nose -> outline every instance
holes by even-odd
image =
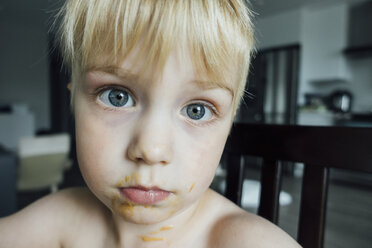
[[[168,125],[164,124],[164,121],[157,117],[151,117],[149,118],[145,118],[141,121],[138,122],[136,126],[128,147],[127,154],[129,159],[137,164],[156,165],[156,164],[167,165],[172,162],[173,156],[172,136],[171,127]]]

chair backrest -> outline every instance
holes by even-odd
[[[27,137],[20,140],[18,154],[19,159],[18,178],[18,189],[23,190],[27,190],[47,188],[52,185],[60,183],[63,179],[63,173],[68,160],[68,155],[70,148],[70,138],[68,134],[57,134],[55,135],[47,135],[32,137]]]
[[[279,198],[281,182],[281,169],[279,161],[301,162],[305,164],[302,187],[298,233],[298,241],[303,247],[319,248],[323,246],[329,171],[330,167],[372,173],[372,128],[334,127],[300,126],[247,124],[235,124],[226,147],[227,157],[227,174],[226,197],[240,205],[242,190],[244,163],[241,156],[248,155],[264,158],[261,170],[261,193],[258,214],[277,224],[278,220]]]

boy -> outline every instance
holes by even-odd
[[[69,0],[61,10],[62,22],[60,30],[62,51],[72,73],[72,106],[75,117],[78,161],[83,176],[89,189],[70,189],[45,197],[16,214],[0,220],[0,247],[298,247],[295,241],[278,228],[261,218],[246,212],[208,188],[212,180],[231,127],[232,121],[243,92],[253,40],[249,13],[242,0],[87,0]]]

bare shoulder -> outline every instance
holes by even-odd
[[[210,240],[214,240],[212,247],[256,247],[275,247],[296,248],[301,246],[296,241],[285,232],[277,226],[261,217],[243,210],[225,198],[215,193],[214,200],[215,201],[214,206],[218,201],[219,210],[215,219],[216,219],[210,233]]]
[[[76,227],[78,223],[86,212],[95,213],[99,213],[98,208],[93,206],[99,206],[95,197],[91,194],[89,190],[82,188],[72,188],[55,193],[42,198],[20,211],[10,216],[0,219],[0,247],[61,247],[63,242],[70,236],[70,232]]]

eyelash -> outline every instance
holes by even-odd
[[[94,91],[91,95],[93,100],[96,101],[97,101],[97,97],[98,99],[105,91],[110,90],[121,90],[125,91],[133,98],[134,104],[135,106],[137,101],[137,100],[134,96],[130,90],[122,86],[112,85],[106,85],[104,86],[99,88]],[[104,105],[103,108],[108,111],[117,111],[121,109],[116,107],[111,107]]]
[[[190,118],[184,117],[187,122],[192,125],[198,127],[210,126],[214,124],[219,118],[221,116],[220,113],[214,104],[210,103],[210,101],[206,100],[197,100],[189,102],[180,109],[182,109],[188,106],[189,105],[195,104],[199,104],[207,108],[211,111],[212,116],[211,119],[203,121],[197,120],[193,120]]]
[[[214,115],[218,117],[219,116],[219,112],[218,112],[216,107],[212,104],[205,100],[194,100],[196,101],[192,101],[188,103],[183,107],[185,107],[189,105],[195,104],[199,104],[209,109],[212,113]]]
[[[219,116],[220,118],[220,114],[215,105],[206,100],[195,100],[190,102],[189,102],[185,105],[182,108],[182,109],[192,104],[199,104],[209,109],[211,112],[213,116],[210,120],[204,121],[195,121],[189,118],[187,118],[188,121],[194,125],[201,126],[209,125],[213,123]],[[130,90],[122,86],[112,85],[106,85],[97,89],[91,94],[94,101],[96,101],[98,97],[108,90],[123,90],[127,92],[133,99],[134,101],[134,105],[136,105],[137,100],[134,96]],[[103,107],[106,111],[110,111],[112,112],[116,111],[120,111],[120,108],[111,107],[107,106],[103,106]]]

